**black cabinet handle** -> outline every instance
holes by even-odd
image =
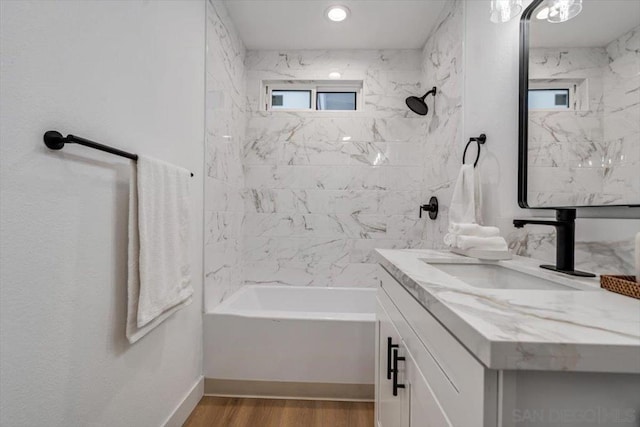
[[[397,348],[400,346],[397,344],[393,344],[392,342],[392,338],[388,336],[387,343],[387,379],[391,380],[392,366],[392,349]]]
[[[392,380],[393,384],[393,396],[398,396],[398,389],[405,388],[405,384],[398,384],[398,360],[404,361],[405,357],[398,356],[398,349],[394,347],[393,352],[393,370],[392,368],[393,378]]]

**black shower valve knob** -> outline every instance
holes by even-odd
[[[439,208],[438,205],[438,200],[435,196],[430,198],[429,203],[430,204],[424,204],[419,207],[419,218],[422,218],[422,212],[425,211],[429,213],[429,218],[433,220],[437,218]]]

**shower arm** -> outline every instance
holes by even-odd
[[[434,95],[435,96],[437,92],[437,88],[434,86],[431,90],[425,93],[420,99],[424,101],[425,98],[430,94]]]

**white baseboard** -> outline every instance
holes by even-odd
[[[204,392],[206,396],[242,397],[253,398],[278,399],[313,400],[370,402],[374,401],[374,384],[356,384],[322,383],[287,382],[267,381],[232,380],[205,378]]]
[[[204,378],[202,375],[197,381],[178,406],[174,410],[162,426],[166,427],[181,427],[187,419],[204,394]]]

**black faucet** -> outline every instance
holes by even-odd
[[[525,224],[548,225],[556,227],[556,265],[542,265],[539,267],[571,275],[583,277],[596,277],[591,273],[574,270],[575,225],[576,209],[558,209],[556,212],[556,221],[520,219],[514,219],[513,223],[516,228],[522,228]]]

